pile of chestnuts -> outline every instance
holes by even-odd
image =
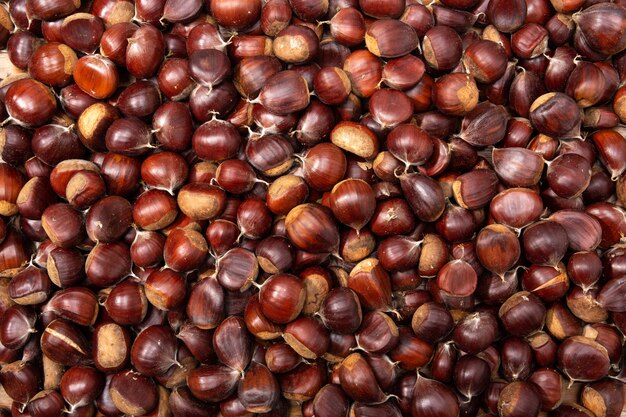
[[[0,88],[0,417],[201,417],[475,417],[621,417],[625,402],[626,362],[626,0],[36,0],[11,0],[0,3],[0,58],[6,74]]]

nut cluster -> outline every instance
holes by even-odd
[[[625,404],[626,263],[626,0],[440,0],[427,4],[414,0],[11,0],[0,5],[0,52],[16,69],[0,83],[0,321],[0,417],[120,417],[124,416],[321,417],[619,417]]]

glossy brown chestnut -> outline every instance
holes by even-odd
[[[580,34],[589,47],[601,54],[611,55],[622,50],[626,44],[626,39],[624,35],[614,23],[608,19],[605,19],[600,16],[608,16],[612,15],[620,19],[624,16],[626,12],[623,7],[616,5],[604,5],[598,4],[587,8],[573,18],[579,28]]]
[[[279,115],[283,115],[302,110],[308,106],[310,100],[309,93],[309,89],[306,80],[295,71],[287,70],[278,73],[271,77],[260,91],[258,99],[260,103],[270,111]]]
[[[459,414],[459,402],[454,392],[449,387],[442,383],[433,379],[429,379],[419,374],[418,374],[413,393],[411,403],[411,412],[413,416],[424,415],[435,415],[445,417],[452,417]]]
[[[359,97],[370,97],[377,89],[382,77],[383,66],[378,57],[366,50],[357,50],[350,54],[344,62],[343,69],[349,76],[352,86],[352,92]]]
[[[259,266],[255,254],[251,251],[241,247],[234,247],[226,252],[220,259],[217,270],[217,278],[220,284],[225,288],[232,291],[244,291],[251,286],[256,279],[259,272]]]
[[[453,29],[446,26],[436,26],[425,33],[423,43],[424,57],[427,63],[433,68],[437,70],[449,70],[453,68],[458,64],[462,57],[463,51],[461,39],[457,33]]]
[[[126,67],[130,74],[138,78],[148,78],[155,74],[164,57],[164,52],[165,46],[162,33],[158,29],[151,25],[143,25],[133,33],[133,37],[128,39],[128,46],[126,49]]]
[[[513,382],[509,384],[502,389],[498,403],[498,411],[501,416],[511,417],[532,416],[537,416],[540,410],[541,398],[538,390],[532,383],[521,381],[523,382]]]
[[[542,133],[556,138],[576,136],[577,132],[575,132],[581,120],[580,110],[572,98],[562,93],[547,93],[537,98],[531,105],[529,118],[534,127]]]
[[[45,306],[46,311],[52,311],[58,316],[66,319],[83,326],[90,326],[94,324],[98,316],[99,308],[98,300],[95,294],[87,288],[81,287],[74,287],[56,292]]]
[[[328,209],[318,204],[302,204],[292,209],[288,214],[286,218],[286,223],[287,233],[291,241],[300,249],[315,253],[324,252],[331,252],[337,250],[339,243],[339,233]]]
[[[112,196],[103,198],[93,205],[89,211],[85,219],[85,225],[88,237],[95,242],[111,243],[117,241],[126,233],[132,222],[133,216],[132,217],[133,209],[131,205],[126,199],[116,196]]]
[[[40,126],[50,121],[57,108],[56,100],[49,89],[45,85],[38,81],[31,79],[21,79],[10,84],[5,97],[5,104],[7,113],[20,124],[31,127],[35,127]]]
[[[434,85],[432,99],[436,107],[444,113],[451,115],[458,116],[464,115],[474,109],[478,103],[478,91],[475,80],[472,76],[460,73],[451,73],[438,78]]]
[[[221,322],[215,331],[213,341],[214,349],[217,356],[220,361],[236,371],[241,372],[246,368],[250,361],[252,356],[252,337],[245,327],[245,323],[243,319],[235,316],[231,316]]]
[[[377,56],[385,58],[397,58],[408,54],[418,47],[419,42],[415,30],[409,25],[399,20],[378,20],[373,22],[367,29],[365,36],[365,41],[367,49],[372,53]]]
[[[319,320],[311,317],[301,317],[286,325],[283,335],[285,342],[301,356],[307,359],[315,359],[325,354],[328,349],[330,341],[327,329],[322,324]]]
[[[84,92],[97,99],[101,99],[106,98],[113,94],[118,86],[119,80],[119,75],[114,63],[110,60],[100,55],[86,55],[78,60],[75,66],[74,74],[74,79],[76,83]]]
[[[29,71],[35,79],[53,87],[63,87],[69,83],[72,77],[76,63],[78,59],[75,52],[67,45],[56,42],[50,42],[36,49],[33,54],[29,63]]]
[[[41,337],[41,348],[43,353],[49,358],[66,366],[85,365],[91,363],[90,352],[90,347],[85,335],[70,322],[63,319],[56,319],[49,324],[45,329]]]
[[[88,281],[93,285],[100,287],[105,287],[110,286],[118,282],[130,272],[131,266],[130,254],[127,245],[122,242],[117,242],[113,243],[99,243],[90,252],[85,261],[85,270]]]
[[[501,306],[498,314],[506,330],[511,334],[521,336],[529,335],[541,329],[544,323],[546,313],[546,309],[542,302],[534,295],[528,292],[522,291],[513,295]]]
[[[125,370],[114,374],[110,382],[109,391],[112,401],[116,408],[124,413],[131,414],[146,414],[153,410],[157,405],[158,399],[156,386],[153,380],[133,370]]]
[[[583,336],[573,336],[563,341],[559,348],[558,355],[558,366],[571,380],[591,381],[599,379],[607,375],[610,365],[610,360],[606,350],[603,346],[596,342]]]
[[[19,360],[3,366],[0,372],[0,380],[8,397],[10,402],[15,401],[22,404],[26,404],[38,392],[42,377],[40,369],[32,363]]]
[[[70,47],[75,50],[89,54],[94,52],[99,45],[102,36],[104,31],[104,24],[100,18],[88,13],[75,13],[65,18],[60,28],[60,32],[64,42]]]
[[[233,1],[222,2],[215,0],[211,0],[209,3],[212,14],[216,21],[223,26],[234,29],[242,29],[253,24],[254,22],[258,20],[261,14],[262,4],[260,0],[253,0],[245,2],[231,2]]]
[[[83,407],[87,405],[98,397],[104,388],[104,376],[95,369],[87,366],[75,366],[66,370],[60,380],[60,393],[64,399],[73,409]]]
[[[133,325],[137,325],[143,321],[147,313],[148,306],[148,302],[145,295],[145,291],[144,287],[130,280],[125,280],[115,286],[108,295],[104,305],[110,317],[118,324],[128,326]]]
[[[259,300],[262,313],[268,318],[276,323],[282,324],[290,322],[296,318],[300,313],[304,305],[305,299],[305,287],[301,280],[295,276],[288,274],[278,274],[273,276],[264,282],[259,293]]]
[[[156,270],[149,275],[144,285],[146,297],[153,306],[161,310],[171,310],[178,306],[184,301],[187,290],[185,278],[180,274],[168,269]]]

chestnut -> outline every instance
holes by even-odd
[[[29,64],[29,71],[35,79],[53,87],[65,87],[71,80],[73,71],[78,59],[71,47],[62,43],[54,42],[50,42],[36,49],[31,58]]]
[[[124,66],[126,62],[126,51],[128,44],[128,38],[132,37],[133,33],[137,30],[138,26],[130,22],[120,22],[107,27],[103,33],[100,40],[100,50],[102,55],[110,59],[116,64]],[[137,13],[139,16],[141,6],[139,3],[137,6]]]
[[[583,336],[573,336],[564,340],[559,347],[558,354],[558,366],[571,380],[588,381],[592,381],[600,379],[607,375],[610,365],[610,360],[606,349],[598,343],[590,339]]]
[[[157,405],[158,398],[156,385],[152,379],[133,370],[123,370],[113,375],[108,388],[113,405],[123,413],[134,415],[142,415],[151,412]]]
[[[626,40],[619,30],[607,16],[615,16],[619,21],[626,13],[622,7],[618,5],[609,5],[595,4],[583,10],[579,15],[573,16],[574,20],[578,26],[580,34],[589,47],[601,54],[611,55],[622,50],[626,44]]]
[[[140,324],[146,316],[148,308],[148,302],[145,295],[145,290],[143,286],[131,281],[129,278],[114,286],[106,297],[104,304],[105,309],[113,321],[119,324],[128,326]]]
[[[616,416],[620,414],[623,408],[624,400],[624,395],[619,382],[610,380],[604,380],[602,381],[594,382],[586,385],[583,389],[581,396],[582,405],[594,413],[606,416]]]
[[[263,200],[255,198],[250,198],[243,201],[238,207],[236,216],[237,224],[241,236],[251,239],[260,239],[264,237],[269,233],[271,224],[271,213]]]
[[[244,291],[249,288],[256,279],[259,272],[259,265],[255,254],[251,251],[241,247],[234,247],[221,256],[217,268],[217,279],[223,287],[231,291]]]
[[[408,24],[398,20],[390,19],[392,20],[376,20],[368,27],[365,36],[365,41],[367,49],[373,54],[380,57],[389,58],[397,58],[408,54],[418,47],[419,42],[415,30]]]
[[[355,46],[361,43],[364,39],[366,28],[364,17],[358,9],[353,7],[347,7],[339,10],[332,17],[329,24],[332,37],[338,42],[349,47]]]
[[[283,334],[284,341],[301,356],[308,359],[315,359],[326,353],[330,342],[327,329],[318,320],[310,317],[302,317],[288,323]]]
[[[298,316],[304,305],[305,299],[305,287],[301,280],[294,276],[289,274],[278,274],[271,277],[263,283],[259,292],[259,300],[262,313],[268,318],[276,323],[282,324],[290,322]]]
[[[261,413],[270,412],[276,409],[280,398],[280,389],[279,384],[273,373],[263,364],[252,362],[239,382],[237,391],[239,400],[247,411],[253,413]]]
[[[284,115],[302,110],[308,106],[310,98],[309,95],[309,89],[306,80],[295,71],[291,70],[286,70],[277,73],[269,79],[260,91],[258,99],[260,103],[270,111],[279,115]]]
[[[287,233],[291,241],[300,249],[315,253],[336,251],[339,244],[339,235],[336,224],[332,219],[328,209],[320,205],[311,203],[299,205],[293,208],[288,214],[286,218],[286,223]]]
[[[249,26],[260,18],[262,9],[261,7],[262,3],[258,0],[253,0],[248,2],[238,3],[225,3],[215,0],[211,0],[208,5],[216,21],[222,26],[238,30],[245,28]]]
[[[473,355],[463,355],[456,363],[453,377],[454,383],[460,393],[468,399],[481,394],[487,387],[490,377],[490,372],[489,365],[483,360]]]
[[[502,106],[495,105],[487,102],[484,102],[479,104],[464,117],[462,124],[462,130],[459,137],[473,146],[481,147],[495,144],[501,141],[504,137],[506,133],[505,126],[508,118],[508,114]]]
[[[457,33],[453,29],[446,26],[436,26],[425,33],[423,41],[423,45],[424,57],[429,66],[436,70],[440,70],[444,71],[453,69],[459,62],[462,58],[463,50],[461,39]]]
[[[126,49],[126,67],[130,74],[138,78],[148,78],[155,74],[164,57],[165,46],[162,33],[154,26],[144,24],[135,31],[132,37],[128,39],[128,45]]]
[[[374,258],[368,258],[358,263],[349,273],[347,286],[355,292],[358,296],[362,306],[371,310],[388,308],[391,303],[391,285],[389,275],[383,268],[378,259]]]
[[[479,232],[476,242],[476,253],[483,266],[487,269],[499,275],[503,275],[507,271],[513,267],[518,260],[521,252],[519,241],[513,232],[505,226],[501,225],[488,225]]]
[[[492,313],[484,312],[477,312],[469,315],[460,320],[453,330],[452,338],[459,348],[468,353],[477,353],[483,350],[496,340],[499,331],[497,319]],[[472,329],[477,328],[476,326],[483,329],[480,336],[475,334]]]
[[[122,242],[116,242],[114,243],[98,243],[90,252],[85,261],[85,270],[88,282],[93,285],[100,287],[105,287],[113,285],[118,282],[129,273],[131,266],[131,262],[129,250],[126,244]]]
[[[5,104],[7,113],[18,123],[30,127],[35,127],[40,126],[50,121],[54,113],[57,109],[56,100],[50,89],[40,82],[32,79],[21,79],[10,84],[5,96]]]
[[[558,223],[563,226],[568,236],[569,248],[575,251],[587,251],[594,250],[600,244],[602,236],[602,231],[600,223],[594,217],[579,211],[571,209],[560,210],[553,214],[549,219]]]
[[[161,144],[164,149],[172,151],[181,151],[187,148],[191,142],[193,131],[192,120],[192,116],[188,106],[182,103],[172,101],[162,104],[155,112],[153,116],[153,123],[152,125],[156,139]]]
[[[458,176],[454,181],[452,185],[452,189],[453,195],[456,201],[462,208],[469,209],[477,209],[485,206],[493,199],[495,203],[498,183],[497,175],[494,171],[487,169],[475,169]]]
[[[109,196],[101,199],[91,207],[85,219],[85,225],[88,237],[95,242],[112,243],[120,239],[126,233],[132,222],[132,207],[130,203],[122,197],[116,196]]]
[[[42,378],[41,371],[36,365],[31,362],[21,361],[17,361],[4,365],[0,371],[0,381],[6,394],[11,402],[16,401],[22,404],[27,404],[29,400],[37,394]]]
[[[99,324],[95,329],[92,335],[92,355],[94,366],[99,370],[103,372],[116,372],[122,370],[127,364],[129,360],[131,345],[129,330],[126,328],[113,322]]]
[[[178,350],[178,342],[173,332],[169,327],[160,325],[154,325],[146,328],[138,335],[134,342],[130,353],[131,361],[135,368],[144,375],[148,376],[155,377],[165,374],[172,366],[182,366],[177,360]]]
[[[60,380],[60,393],[63,399],[69,404],[72,409],[76,409],[86,406],[97,398],[103,390],[105,379],[103,375],[94,368],[87,366],[74,366],[66,370],[63,374]]]
[[[320,306],[319,313],[321,320],[327,328],[334,332],[345,334],[355,333],[361,324],[362,318],[362,312],[360,302],[357,294],[352,290],[348,288],[333,288],[326,296]]]
[[[83,220],[82,215],[68,204],[59,203],[50,206],[44,211],[41,217],[43,227],[47,235],[54,244],[58,246],[67,248],[75,246],[82,241],[84,237]]]
[[[284,396],[288,399],[294,399],[306,400],[313,399],[315,395],[321,388],[324,384],[325,378],[323,367],[318,363],[313,363],[309,365],[303,363],[288,373],[280,375],[279,382]]]
[[[580,111],[575,101],[570,97],[562,93],[552,92],[543,95],[537,98],[532,104],[529,111],[529,118],[534,127],[542,133],[556,138],[576,136],[575,130],[579,127],[581,120],[581,116]]]
[[[101,175],[94,171],[86,171],[80,171],[71,176],[70,180],[67,182],[67,186],[65,192],[68,202],[77,209],[85,209],[91,206],[103,197],[106,187],[103,179]]]
[[[86,53],[94,53],[99,44],[104,31],[104,25],[102,21],[99,17],[86,13],[76,13],[66,17],[61,25],[60,32],[64,42],[73,49]]]
[[[33,1],[28,1],[26,7],[29,14],[32,18],[36,18],[44,20],[49,20],[69,15],[75,12],[79,7],[81,3],[71,0],[64,0],[51,3],[44,0],[31,0]]]
[[[411,402],[411,414],[415,416],[420,415],[435,415],[445,417],[451,417],[459,415],[459,402],[453,390],[444,384],[433,379],[429,379],[418,373],[416,382],[413,390]]]
[[[481,40],[471,44],[464,52],[463,59],[463,63],[468,69],[470,74],[479,82],[488,84],[492,84],[503,76],[507,68],[507,58],[504,49],[496,43],[489,40]]]
[[[507,385],[502,389],[498,403],[498,412],[501,416],[505,417],[537,416],[540,410],[541,400],[538,389],[532,383],[523,381],[517,381]]]
[[[528,23],[512,34],[511,39],[511,46],[513,51],[518,58],[529,59],[539,56],[546,51],[549,38],[547,30],[539,24],[533,23]]]
[[[432,99],[436,107],[444,113],[455,116],[459,116],[464,115],[474,109],[478,103],[478,90],[474,78],[469,75],[458,73],[451,73],[438,78],[433,87]]]
[[[119,82],[119,75],[114,63],[110,60],[100,55],[87,55],[80,58],[75,65],[74,75],[74,79],[77,85],[85,92],[94,98],[99,99],[107,98],[114,93],[118,86]]]
[[[439,218],[445,209],[445,203],[442,186],[438,182],[431,178],[421,174],[413,173],[406,173],[399,176],[402,190],[406,197],[414,213],[420,220],[428,222],[434,221]]]
[[[27,184],[22,174],[15,168],[6,163],[0,163],[0,200],[1,204],[0,213],[4,216],[12,216],[16,214],[20,211],[20,206],[25,211],[35,211],[30,213],[24,213],[31,215],[25,217],[30,217],[41,218],[43,212],[40,213],[41,209],[46,209],[40,204],[51,198],[42,192],[41,198],[42,202],[34,202],[35,207],[31,208],[35,210],[26,210],[28,202],[22,200],[28,199],[31,187],[40,188],[42,191],[46,189],[45,181],[42,182],[38,181],[30,183],[26,190],[22,194],[22,190]]]
[[[295,64],[304,64],[311,60],[318,54],[319,42],[318,37],[312,29],[302,25],[290,25],[279,32],[274,39],[272,43],[272,49],[277,58],[284,62]]]
[[[506,330],[510,333],[515,335],[524,336],[531,334],[540,329],[543,325],[546,312],[546,308],[536,296],[528,292],[523,291],[517,293],[512,296],[500,307],[499,316]]]
[[[47,390],[47,389],[37,393],[29,402],[26,408],[31,415],[60,415],[64,409],[65,404],[63,398],[59,392],[55,390]]]
[[[361,325],[356,335],[357,344],[363,351],[377,355],[387,353],[396,347],[399,342],[399,334],[398,327],[388,315],[382,312],[368,312],[363,318]]]
[[[351,53],[344,62],[343,69],[350,78],[353,93],[360,97],[370,97],[377,89],[382,77],[383,66],[378,57],[366,50],[358,50]]]
[[[30,338],[31,334],[35,332],[35,324],[36,318],[34,312],[30,306],[15,305],[6,309],[0,322],[0,341],[2,345],[9,349],[19,349],[25,346]]]
[[[538,154],[528,149],[517,147],[509,148],[494,148],[492,152],[492,158],[495,171],[500,179],[511,186],[518,187],[529,187],[538,183],[541,177],[544,164],[544,159]]]
[[[216,329],[213,338],[213,344],[215,352],[219,360],[230,368],[230,370],[240,373],[248,366],[252,356],[252,338],[250,334],[247,330],[243,319],[235,316],[230,316],[221,322],[221,323]],[[236,379],[240,376],[236,374]]]
[[[367,404],[374,404],[382,402],[386,400],[385,396],[377,382],[375,376],[371,367],[360,353],[353,353],[341,362],[339,370],[339,376],[341,387],[348,396],[357,401]]]
[[[49,358],[66,366],[86,365],[91,362],[89,344],[84,334],[68,321],[63,319],[57,319],[48,324],[41,337],[41,348],[43,353]]]
[[[98,300],[95,294],[87,288],[81,287],[72,287],[56,292],[48,302],[45,307],[45,311],[49,311],[53,312],[58,316],[83,326],[90,326],[94,324],[98,316],[99,308]]]
[[[148,277],[144,285],[145,289],[146,297],[152,305],[161,310],[170,310],[178,306],[183,301],[186,294],[186,282],[183,276],[169,269],[153,271]]]
[[[224,292],[216,278],[208,277],[195,284],[191,289],[186,309],[187,315],[191,324],[200,329],[208,329],[215,328],[223,318],[224,314]],[[166,309],[177,300],[177,297],[172,297],[170,293],[159,294],[146,285],[146,294],[149,300],[158,296],[160,297],[155,300],[150,302],[158,308]],[[181,275],[169,270],[165,270],[163,274],[160,273],[154,278],[162,280],[169,276],[168,281],[172,281],[179,286],[184,283],[184,279]],[[179,291],[176,295],[185,295],[185,291]],[[179,304],[182,300],[178,296]],[[157,273],[155,270],[151,275]]]
[[[506,3],[501,0],[495,0],[493,3],[490,1],[486,11],[489,21],[497,30],[508,33],[513,32],[520,28],[525,23],[527,12],[527,6],[525,1],[515,1],[511,3]]]

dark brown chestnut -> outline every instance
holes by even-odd
[[[607,375],[610,365],[610,360],[606,349],[598,343],[590,339],[583,336],[572,336],[563,341],[559,347],[558,356],[558,366],[571,380],[590,381],[601,379]]]
[[[537,98],[531,105],[529,118],[534,127],[542,133],[556,138],[576,136],[581,120],[581,114],[578,106],[572,98],[562,93],[552,92],[543,95]]]

